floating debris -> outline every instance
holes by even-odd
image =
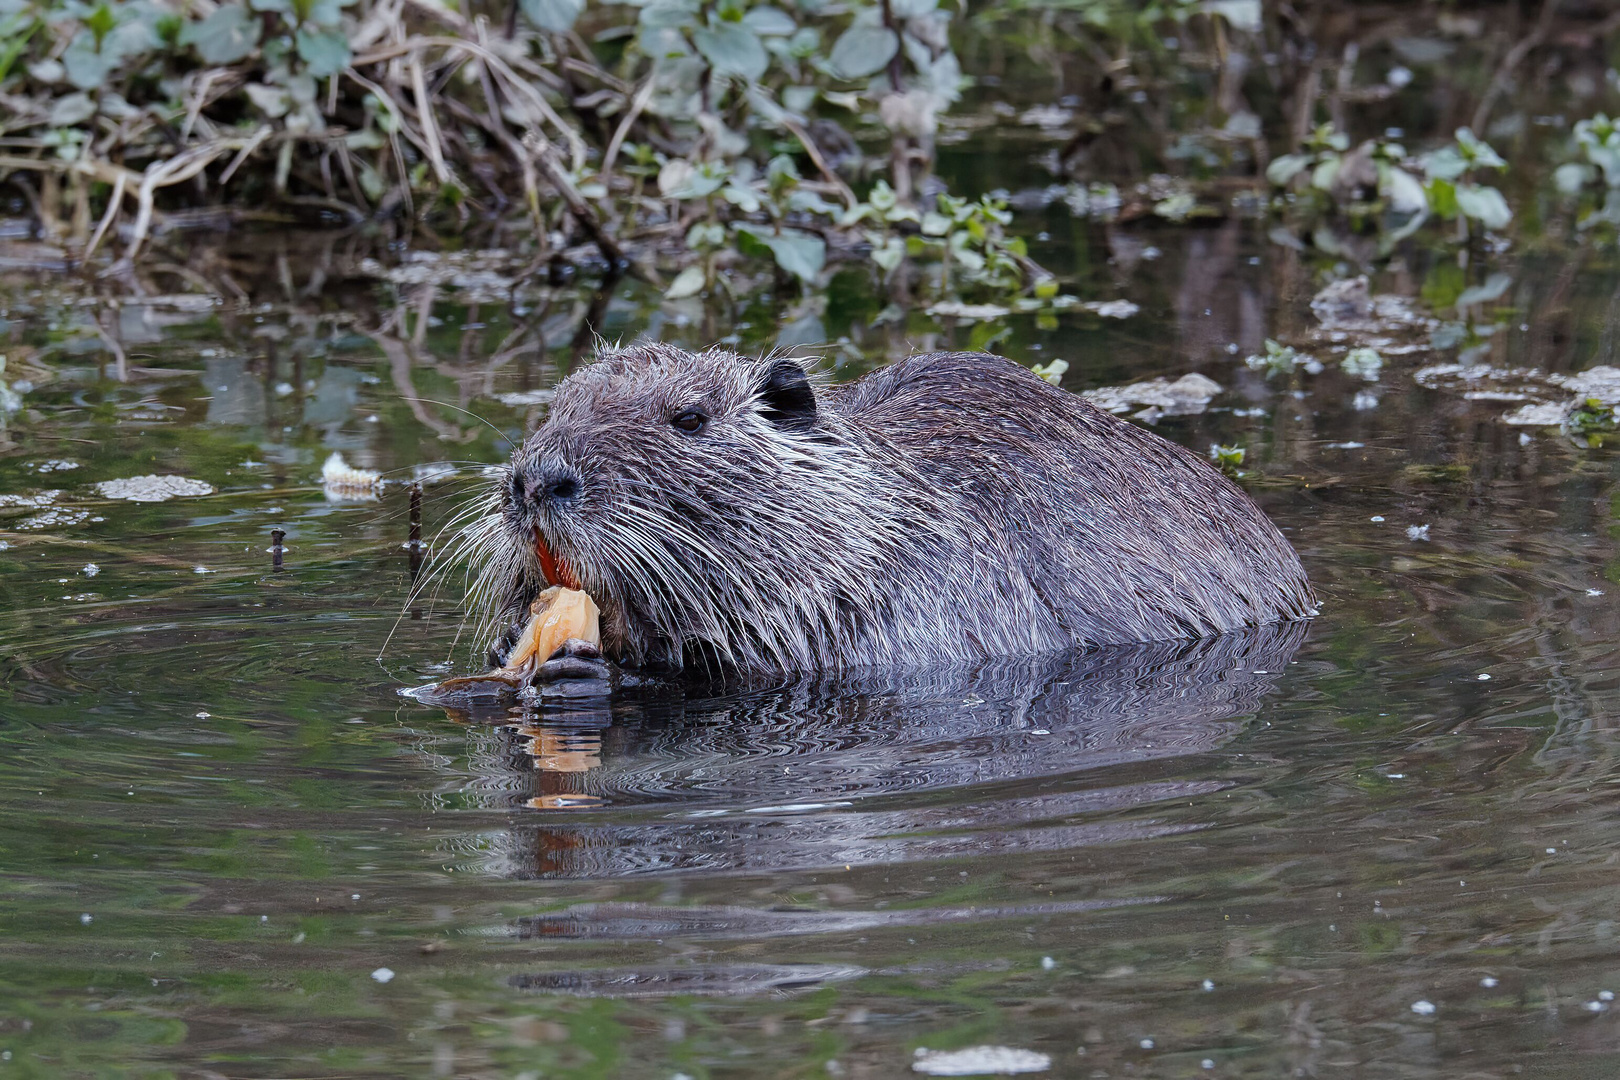
[[[145,503],[163,502],[176,497],[214,494],[215,488],[208,483],[180,476],[153,474],[100,482],[95,485],[97,491],[106,498]]]
[[[523,275],[525,259],[502,248],[474,251],[450,252],[414,251],[405,254],[398,265],[386,267],[377,260],[369,258],[361,260],[358,267],[359,273],[406,286],[433,285],[456,289],[468,295],[464,299],[509,302]]]
[[[1051,1058],[1048,1054],[1003,1046],[979,1046],[955,1051],[936,1051],[920,1048],[916,1050],[912,1066],[913,1071],[927,1075],[940,1076],[1013,1075],[1047,1071],[1051,1066]]]
[[[1426,1000],[1421,1000],[1414,1002],[1411,1006],[1411,1011],[1421,1016],[1431,1016],[1435,1014],[1436,1010],[1436,1006],[1432,1003]]]
[[[18,523],[16,527],[19,531],[37,531],[61,527],[69,527],[81,524],[88,520],[101,520],[91,518],[87,511],[58,507],[53,507],[39,514],[31,516]]]
[[[88,577],[94,577],[100,573],[100,567],[94,563],[88,563],[82,569],[81,573]]]
[[[1430,537],[1429,533],[1430,525],[1424,524],[1422,525],[1409,526],[1406,531],[1407,539],[1413,541],[1429,541]]]
[[[43,462],[26,464],[25,468],[36,473],[43,474],[47,473],[73,470],[81,467],[81,463],[68,459],[51,459]]]
[[[1341,369],[1347,374],[1370,382],[1378,379],[1384,360],[1375,349],[1368,347],[1360,347],[1349,351],[1340,362]]]
[[[386,967],[379,967],[372,972],[370,977],[375,981],[379,983],[385,984],[391,981],[395,976],[395,972]]]
[[[1324,331],[1336,331],[1352,336],[1401,332],[1412,333],[1429,333],[1439,326],[1439,320],[1418,310],[1410,298],[1392,294],[1371,294],[1365,275],[1330,283],[1314,296],[1309,306]]]
[[[511,407],[522,407],[539,404],[548,404],[552,401],[555,391],[547,388],[522,391],[502,393],[495,395],[495,399],[504,405]]]
[[[1082,396],[1099,408],[1115,414],[1127,413],[1137,406],[1147,406],[1136,417],[1152,424],[1161,416],[1203,413],[1211,400],[1224,389],[1212,379],[1197,373],[1191,373],[1172,381],[1164,377],[1120,387],[1102,387],[1082,392]]]
[[[1088,301],[1079,305],[1082,309],[1107,318],[1125,319],[1135,315],[1140,311],[1140,306],[1130,301],[1122,299],[1117,299],[1112,301]]]
[[[452,479],[458,474],[459,470],[457,466],[449,462],[440,461],[414,465],[412,473],[412,479],[415,483],[423,485],[434,484]]]
[[[328,497],[359,496],[374,496],[381,481],[381,474],[374,470],[356,468],[348,465],[341,452],[333,452],[324,463],[322,470],[322,483]]]
[[[1075,111],[1056,105],[1039,105],[1026,109],[1019,117],[1020,124],[1045,129],[1063,129],[1072,125],[1075,119]]]
[[[36,509],[51,506],[62,493],[60,490],[53,489],[30,495],[10,494],[0,494],[0,508],[11,507]]]
[[[1604,364],[1575,374],[1548,374],[1534,368],[1499,368],[1486,364],[1451,363],[1426,366],[1414,373],[1414,380],[1427,389],[1459,391],[1466,401],[1525,402],[1517,408],[1503,414],[1500,418],[1507,425],[1527,427],[1568,427],[1578,411],[1609,408],[1620,405],[1620,368]]]
[[[992,304],[969,304],[958,301],[944,301],[932,305],[926,309],[927,314],[939,318],[953,318],[965,321],[983,321],[1003,317],[1011,313],[1011,309],[1000,305]]]

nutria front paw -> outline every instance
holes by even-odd
[[[486,661],[491,668],[504,668],[512,651],[525,629],[527,618],[522,621],[513,621],[491,642],[486,654]]]
[[[555,650],[552,654],[537,670],[533,680],[536,684],[567,680],[582,679],[609,680],[612,675],[612,668],[603,658],[599,648],[590,642],[577,638],[570,638]]]

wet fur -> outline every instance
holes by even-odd
[[[816,385],[794,361],[644,343],[613,350],[559,384],[548,419],[517,452],[466,541],[481,570],[471,599],[510,623],[544,582],[529,539],[537,528],[601,606],[605,653],[627,666],[747,673],[831,670],[1029,654],[1080,646],[1193,637],[1313,615],[1316,602],[1294,550],[1253,502],[1205,460],[991,355],[949,352],[912,357],[846,386]],[[577,472],[580,492],[567,507],[523,497],[523,481],[561,466]],[[700,435],[677,431],[670,417],[696,407],[713,418]]]

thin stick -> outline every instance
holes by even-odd
[[[535,131],[524,140],[529,156],[563,197],[574,217],[603,254],[611,260],[629,267],[631,273],[639,279],[657,288],[663,289],[663,284],[656,270],[629,255],[602,227],[594,212],[577,190],[570,179],[551,161],[548,153],[549,145],[539,132]]]
[[[654,89],[654,79],[650,74],[635,96],[630,106],[614,133],[605,152],[599,171],[599,175],[604,186],[608,185],[620,149],[631,127],[649,103]]]
[[[794,120],[785,116],[781,120],[782,125],[796,137],[825,179],[836,188],[848,208],[856,206],[857,200],[853,192],[831,167],[805,129]]]
[[[1496,101],[1505,90],[1507,81],[1516,67],[1523,61],[1528,54],[1543,43],[1550,32],[1553,17],[1559,5],[1559,0],[1545,0],[1533,30],[1513,46],[1504,57],[1472,118],[1471,129],[1477,134],[1484,138],[1484,129]]]
[[[88,263],[94,254],[110,226],[119,214],[126,184],[126,178],[121,172],[116,178],[107,208],[82,257],[84,262]]]
[[[437,181],[442,186],[449,184],[452,179],[445,163],[438,129],[426,85],[425,75],[419,54],[412,54],[409,66],[413,94],[416,100],[420,125],[422,129],[425,150]]]

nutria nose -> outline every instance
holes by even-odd
[[[576,474],[565,466],[547,466],[524,478],[523,495],[527,501],[537,504],[544,503],[567,502],[577,497],[579,489],[579,480]]]

